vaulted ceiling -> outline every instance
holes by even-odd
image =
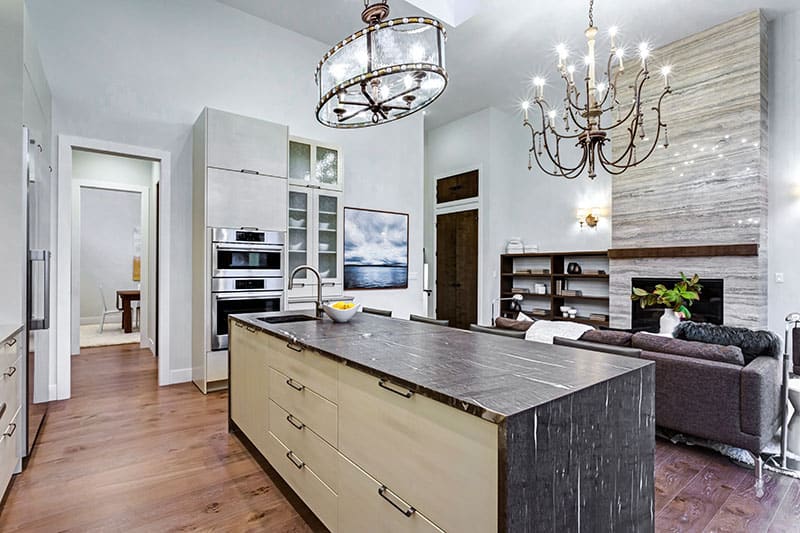
[[[584,50],[583,31],[587,25],[588,1],[574,0],[548,1],[522,0],[466,0],[477,8],[477,13],[458,26],[448,28],[447,61],[450,83],[444,95],[430,107],[426,119],[426,128],[435,127],[489,106],[494,106],[509,111],[517,111],[519,100],[527,96],[534,73],[551,73],[555,59],[554,46],[565,41],[574,50]],[[614,0],[597,0],[595,4],[595,22],[602,31],[613,25],[620,26],[621,41],[632,46],[645,39],[657,47],[757,8],[762,7],[768,19],[778,14],[800,8],[796,0],[725,0]],[[363,26],[360,16],[364,0],[218,0],[223,3],[330,45]],[[424,14],[417,5],[431,6],[432,15],[445,19],[446,10],[456,4],[450,0],[390,0],[393,17]],[[680,76],[680,65],[674,65],[675,76]],[[308,65],[310,73],[316,65]]]

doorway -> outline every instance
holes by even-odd
[[[148,267],[147,255],[143,252],[149,248],[148,221],[149,215],[148,188],[126,185],[104,187],[80,185],[76,200],[78,206],[76,240],[78,258],[72,262],[77,267],[72,279],[80,284],[72,290],[78,296],[80,349],[123,344],[135,344],[152,349],[151,334],[142,316],[144,306],[151,308],[147,288],[142,282],[151,283],[150,277],[143,276],[142,270]],[[152,162],[141,161],[139,166],[145,169]]]
[[[436,215],[436,243],[437,247],[436,266],[436,315],[438,319],[449,320],[451,327],[468,329],[471,324],[478,322],[478,241],[479,229],[477,208]]]
[[[57,400],[71,397],[71,357],[80,351],[80,206],[82,189],[119,190],[140,193],[142,212],[139,235],[120,235],[119,239],[132,247],[136,240],[141,239],[141,252],[138,261],[133,260],[136,255],[129,251],[127,272],[133,283],[134,269],[138,269],[140,310],[138,314],[141,334],[140,345],[155,354],[165,355],[158,358],[159,386],[187,380],[188,371],[175,371],[168,355],[169,336],[169,297],[156,298],[156,292],[169,291],[171,226],[170,197],[171,158],[169,153],[160,150],[99,140],[59,135],[58,250],[57,257],[56,344],[55,348]],[[146,163],[149,172],[142,173],[140,182],[133,184],[119,178],[123,172],[108,165],[113,161],[134,164]],[[110,287],[107,292],[108,308],[117,308],[117,290],[134,289]],[[93,173],[85,173],[81,168],[80,158],[94,158]],[[100,298],[99,288],[88,288]],[[135,321],[135,312],[132,308],[131,321]]]

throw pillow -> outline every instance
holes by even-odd
[[[640,332],[632,336],[632,347],[647,351],[679,355],[683,356],[744,366],[745,360],[742,351],[739,347],[713,344],[683,340]]]
[[[633,334],[625,331],[613,330],[590,330],[582,335],[581,340],[609,345],[620,346],[631,346],[631,341]]]
[[[530,317],[524,313],[520,312],[517,317],[516,321],[529,322],[533,322],[534,320]]]
[[[532,321],[523,321],[511,319],[503,317],[497,317],[495,320],[495,326],[500,329],[505,329],[519,331],[527,331],[531,326],[534,322]]]
[[[684,321],[676,327],[673,334],[676,338],[716,344],[741,347],[745,361],[748,365],[752,360],[760,356],[770,356],[779,358],[781,356],[782,344],[780,337],[771,331],[757,331],[746,328],[724,326],[707,323],[697,323],[689,321]]]

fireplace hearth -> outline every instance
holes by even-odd
[[[700,300],[691,305],[692,320],[696,322],[705,322],[722,325],[724,320],[723,308],[724,298],[723,279],[701,279],[702,291]],[[636,331],[644,331],[656,333],[660,330],[659,320],[663,312],[663,308],[650,308],[642,309],[639,303],[631,301],[631,330]],[[654,289],[657,284],[662,284],[670,287],[679,281],[679,278],[632,278],[631,283],[631,293],[634,286],[649,291]]]

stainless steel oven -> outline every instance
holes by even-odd
[[[211,350],[223,350],[228,348],[228,316],[234,314],[281,311],[284,291],[282,278],[274,277],[270,278],[218,278],[212,279],[211,297]]]
[[[285,237],[283,232],[275,232],[246,228],[235,229],[227,228],[211,228],[211,278],[228,277],[283,277],[283,258]]]

